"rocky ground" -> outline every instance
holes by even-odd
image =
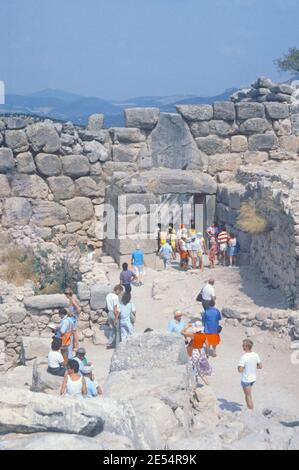
[[[7,404],[7,394],[4,388],[0,398],[0,419],[2,423],[1,434],[6,434],[0,441],[0,448],[55,448],[59,439],[61,447],[70,448],[76,444],[86,448],[153,448],[188,449],[237,449],[241,448],[264,449],[298,449],[298,422],[299,408],[298,395],[299,377],[296,366],[291,363],[292,350],[290,340],[282,334],[257,327],[241,325],[237,318],[225,318],[221,345],[217,358],[211,360],[214,372],[209,387],[197,388],[193,393],[187,384],[192,378],[184,360],[179,359],[182,346],[169,343],[164,334],[174,309],[181,308],[188,319],[200,318],[201,306],[194,300],[203,283],[212,275],[215,279],[218,306],[234,312],[242,312],[262,319],[264,310],[271,310],[279,317],[284,317],[286,310],[278,291],[271,289],[264,284],[252,268],[234,269],[218,267],[214,270],[179,272],[175,263],[167,273],[163,271],[158,259],[156,270],[146,269],[143,286],[132,291],[137,310],[136,333],[142,333],[147,327],[154,330],[153,336],[145,341],[138,336],[122,348],[111,361],[113,352],[106,350],[105,345],[95,345],[85,339],[89,359],[93,361],[97,378],[104,387],[105,400],[87,405],[88,411],[80,409],[78,430],[74,431],[68,410],[66,424],[58,423],[55,429],[56,433],[64,433],[62,441],[58,435],[49,432],[51,418],[60,406],[55,397],[58,393],[58,384],[54,381],[46,391],[52,395],[50,403],[43,402],[47,395],[28,392],[32,381],[32,362],[0,377],[0,387],[13,387],[28,390],[22,399],[33,404],[27,423],[23,415],[24,426],[9,421],[3,410],[16,408],[12,397]],[[262,358],[264,365],[254,390],[256,413],[249,413],[245,410],[239,375],[236,368],[239,358],[242,353],[241,344],[245,336],[249,336],[255,341],[255,348]],[[99,435],[96,429],[99,423],[87,424],[90,428],[87,432],[85,417],[93,414],[93,406],[99,407],[97,413],[99,421],[109,414],[109,425]],[[128,403],[119,410],[119,423],[115,418],[116,408],[123,399]],[[118,283],[118,272],[112,270],[110,277],[111,284]],[[144,420],[140,415],[148,416],[149,428],[141,430]],[[45,417],[41,420],[39,412],[40,407],[46,407]],[[25,434],[34,432],[32,436],[6,433],[24,432],[27,427]],[[145,349],[140,357],[140,343]],[[131,365],[122,359],[127,356]],[[42,363],[37,370],[46,367]]]

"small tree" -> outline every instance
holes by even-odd
[[[299,50],[295,47],[291,47],[285,55],[281,58],[276,60],[275,62],[278,67],[279,71],[288,71],[298,73],[299,71]]]

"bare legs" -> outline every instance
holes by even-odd
[[[253,410],[254,409],[254,405],[252,395],[252,387],[244,387],[243,389],[247,406],[247,407],[249,410]]]

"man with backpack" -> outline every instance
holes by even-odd
[[[61,353],[64,359],[65,366],[67,364],[68,360],[73,358],[73,351],[78,348],[77,323],[78,320],[75,311],[71,311],[67,309],[60,309],[59,314],[62,319],[58,328],[55,333],[55,337],[61,339]]]

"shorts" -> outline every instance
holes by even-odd
[[[232,257],[237,255],[237,248],[236,246],[233,246],[229,247],[229,256],[231,256]]]
[[[225,243],[226,244],[222,243],[224,244],[220,244],[219,247],[220,252],[226,252],[228,247],[229,246]]]
[[[245,382],[241,381],[241,384],[242,388],[246,388],[253,387],[255,383],[256,382],[252,382],[248,383],[250,382]]]
[[[133,266],[133,268],[134,272],[137,277],[143,274],[143,266]]]

